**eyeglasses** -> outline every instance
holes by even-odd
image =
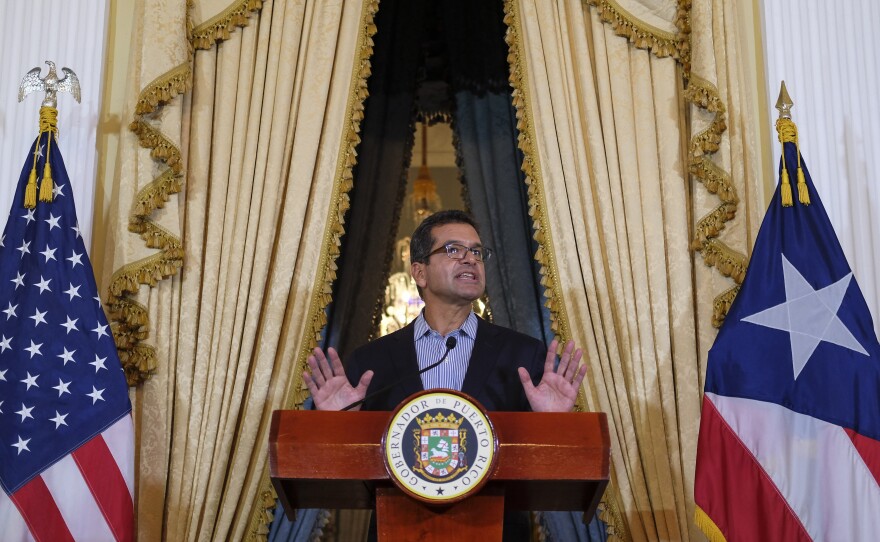
[[[490,259],[493,253],[492,249],[480,246],[471,248],[465,246],[457,243],[449,243],[440,247],[429,253],[428,257],[445,252],[448,257],[454,260],[463,260],[466,256],[468,252],[473,255],[476,261],[480,262],[484,262]]]

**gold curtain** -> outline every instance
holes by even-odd
[[[140,4],[132,51],[129,96],[132,134],[121,145],[107,268],[113,268],[108,306],[114,319],[115,335],[131,383],[136,425],[138,537],[144,540],[201,540],[254,538],[265,530],[267,439],[271,410],[302,400],[289,382],[299,382],[304,356],[322,325],[345,212],[369,67],[376,0],[266,1],[260,1],[178,2],[151,0]]]
[[[724,1],[698,3],[652,0],[626,2],[569,0],[546,2],[507,0],[511,71],[533,216],[547,295],[556,333],[585,347],[590,367],[585,392],[587,407],[608,413],[612,445],[613,482],[606,493],[601,517],[610,524],[612,536],[625,540],[699,540],[703,537],[693,525],[693,475],[706,354],[716,333],[713,325],[722,319],[745,269],[747,251],[757,230],[756,202],[760,196],[754,151],[742,128],[749,123],[736,52],[736,22]]]

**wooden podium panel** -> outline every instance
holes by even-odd
[[[610,442],[605,413],[527,413],[493,412],[489,415],[499,439],[498,465],[483,493],[504,495],[503,507],[514,510],[573,510],[593,514],[608,482],[610,467]],[[289,516],[296,508],[374,508],[377,488],[394,488],[384,466],[380,441],[391,416],[391,412],[275,411],[273,415],[269,452],[271,480]],[[475,505],[473,497],[462,502]]]

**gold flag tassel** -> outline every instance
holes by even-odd
[[[54,190],[50,160],[51,146],[53,136],[57,136],[57,109],[43,106],[40,110],[40,133],[49,133],[47,140],[47,150],[43,176],[40,188],[40,201],[45,202],[52,202],[53,198]]]
[[[804,173],[801,164],[801,158],[796,128],[795,131],[795,142],[798,155],[797,181],[800,204],[808,205],[811,203]]]
[[[786,140],[786,133],[790,127],[794,126],[793,122],[789,119],[781,118],[776,121],[776,127],[779,140],[782,144],[782,162],[781,185],[781,198],[783,207],[789,207],[793,205],[793,197],[787,165],[785,159],[785,155],[784,144]]]
[[[34,150],[33,157],[33,164],[26,187],[24,201],[24,207],[28,209],[33,209],[36,205],[37,186],[36,179],[36,174],[37,154],[38,156],[40,142],[38,137]]]

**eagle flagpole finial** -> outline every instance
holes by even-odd
[[[49,66],[47,77],[40,78],[41,68],[37,67],[30,70],[23,79],[19,88],[18,101],[21,102],[29,94],[36,91],[42,91],[46,94],[41,106],[55,108],[57,107],[57,92],[69,92],[79,104],[80,100],[80,87],[77,75],[67,67],[61,68],[65,76],[59,80],[56,70],[56,64],[51,61],[45,61]]]

